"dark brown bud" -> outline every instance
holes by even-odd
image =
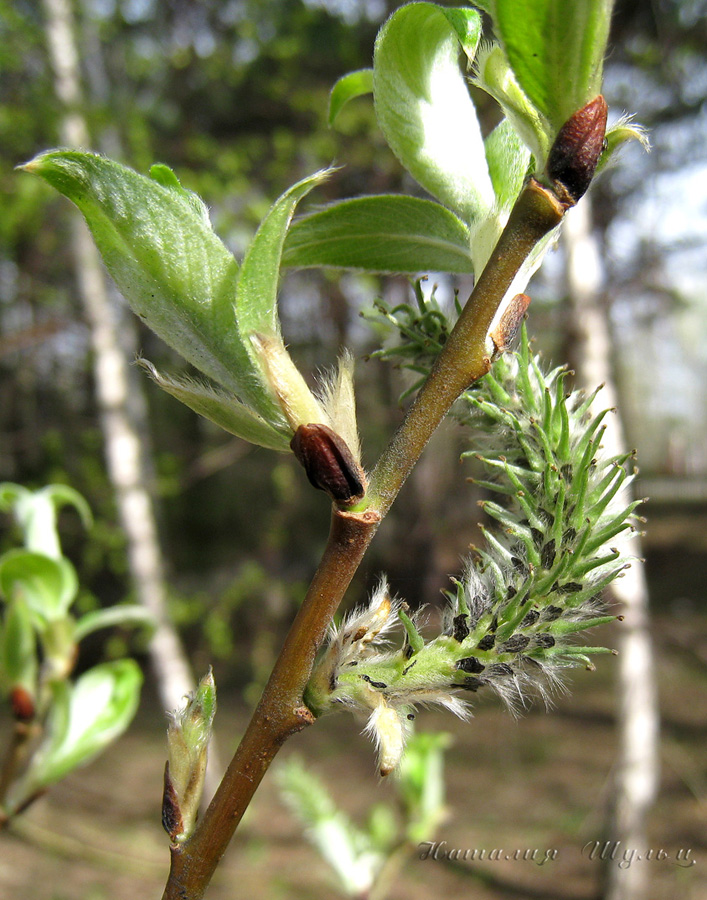
[[[607,116],[607,105],[602,95],[598,95],[595,99],[573,114],[561,128],[550,151],[547,166],[547,174],[552,181],[561,202],[568,207],[576,204],[589,187],[602,151],[606,128]]]
[[[489,333],[495,348],[494,358],[511,348],[517,336],[527,309],[531,301],[529,296],[521,293],[514,296],[507,305],[495,326]]]
[[[179,835],[183,834],[184,828],[182,815],[177,794],[171,779],[169,769],[168,761],[165,766],[164,777],[164,787],[162,809],[162,821],[163,827],[169,836],[172,842],[175,843]]]
[[[299,426],[290,444],[295,456],[304,468],[310,482],[315,488],[323,490],[337,503],[349,505],[361,499],[365,492],[365,474],[342,438],[328,426],[321,424],[308,424]]]
[[[34,699],[26,688],[20,685],[13,687],[10,693],[10,703],[13,715],[16,720],[22,722],[30,722],[34,717],[36,712]]]

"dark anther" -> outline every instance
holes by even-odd
[[[554,564],[556,555],[555,540],[552,539],[546,543],[541,552],[541,563],[544,569],[551,569]]]
[[[504,663],[497,663],[488,667],[486,673],[487,676],[510,676],[514,674],[511,666]]]
[[[479,674],[487,667],[479,661],[477,658],[472,656],[472,657],[463,658],[457,661],[455,665],[455,668],[471,674]]]
[[[521,622],[520,625],[521,628],[525,627],[529,627],[537,622],[540,616],[540,612],[535,609],[531,609],[525,616]]]
[[[365,492],[365,474],[342,438],[328,426],[321,424],[308,424],[299,426],[290,443],[291,449],[304,468],[310,482],[315,488],[323,490],[337,503],[350,504],[362,498]]]
[[[549,634],[543,633],[535,636],[534,641],[535,646],[545,649],[548,649],[555,646],[556,642],[555,638]]]
[[[498,649],[500,653],[516,653],[522,651],[528,646],[530,639],[527,635],[516,634],[500,645]]]
[[[494,633],[489,633],[480,640],[477,645],[477,649],[483,651],[487,651],[493,648],[495,644],[496,637]]]
[[[561,607],[551,605],[546,608],[543,613],[543,621],[553,621],[557,619],[562,615],[563,611]]]
[[[457,642],[461,643],[470,633],[470,629],[468,623],[468,615],[463,613],[453,617],[453,630],[452,635]]]

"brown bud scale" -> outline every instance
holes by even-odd
[[[490,334],[496,350],[495,356],[507,351],[511,348],[517,336],[531,300],[528,295],[521,293],[514,296],[508,304]]]
[[[573,114],[560,129],[550,151],[547,166],[547,174],[552,181],[562,203],[568,207],[575,205],[587,190],[592,179],[603,148],[607,118],[607,105],[602,95],[598,95],[584,107]]]
[[[34,717],[36,712],[34,700],[30,693],[24,686],[17,685],[10,691],[10,703],[13,715],[16,720],[22,722],[30,722]]]
[[[304,468],[310,482],[315,488],[323,490],[338,504],[351,504],[361,499],[365,492],[365,476],[361,467],[342,438],[328,426],[321,424],[309,424],[299,426],[292,439],[290,445],[296,457]]]
[[[162,825],[174,844],[179,836],[183,833],[184,829],[183,820],[180,808],[178,797],[170,776],[168,761],[165,766],[164,777],[164,787],[162,809]]]

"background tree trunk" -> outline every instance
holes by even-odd
[[[605,840],[622,841],[621,848],[646,848],[646,817],[656,795],[659,775],[658,744],[659,719],[653,653],[649,629],[648,593],[640,537],[634,534],[627,549],[635,558],[630,569],[612,583],[610,590],[625,617],[617,631],[619,645],[617,726],[619,735],[619,752],[613,782]],[[568,214],[563,231],[569,313],[567,356],[576,372],[579,383],[587,387],[605,384],[600,396],[603,406],[619,408],[612,366],[612,343],[608,314],[603,302],[603,271],[597,239],[592,230],[590,200],[586,197]],[[619,869],[615,861],[608,863],[605,873],[604,900],[641,900],[647,895],[646,882],[649,867],[637,865]],[[609,456],[625,452],[626,442],[619,412],[609,418],[603,442]],[[618,503],[630,503],[629,489],[617,498]]]
[[[168,614],[163,559],[158,535],[153,497],[150,490],[151,474],[147,404],[140,383],[131,371],[128,354],[134,355],[137,341],[134,323],[112,299],[100,258],[83,218],[76,212],[72,217],[71,248],[78,290],[90,330],[93,355],[93,371],[109,477],[114,489],[120,522],[126,536],[129,567],[137,599],[154,617],[156,624],[149,651],[161,702],[167,711],[183,705],[183,698],[195,685],[184,648]],[[88,148],[91,142],[82,112],[83,98],[71,0],[44,0],[47,38],[57,97],[64,110],[61,122],[60,141],[67,147]]]

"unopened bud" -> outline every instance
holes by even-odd
[[[177,842],[180,836],[184,834],[184,823],[180,808],[178,795],[170,776],[169,767],[169,762],[165,763],[164,782],[164,786],[162,808],[162,825],[173,843]]]
[[[380,775],[384,777],[392,773],[397,767],[402,757],[405,743],[405,731],[402,720],[398,712],[392,708],[384,704],[376,711],[374,728],[379,750],[379,758],[378,762]]]
[[[547,166],[547,174],[552,181],[562,203],[568,207],[575,205],[589,187],[602,151],[606,131],[607,113],[607,105],[602,95],[599,95],[584,107],[573,114],[560,129],[550,151]]]
[[[208,749],[216,706],[216,691],[213,676],[210,671],[201,681],[195,693],[189,697],[185,708],[172,714],[168,730],[168,753],[169,759],[165,773],[165,789],[163,797],[163,823],[173,841],[185,840],[193,830],[202,794],[206,769]]]
[[[29,722],[34,718],[36,711],[34,699],[28,690],[23,685],[17,685],[10,691],[10,703],[13,715],[16,720],[22,722]]]
[[[321,424],[307,424],[299,427],[296,431],[290,445],[296,457],[304,468],[310,482],[315,488],[323,490],[337,503],[349,505],[361,499],[365,492],[365,476],[361,466],[354,457],[344,440],[328,426]]]
[[[519,332],[525,314],[531,301],[529,296],[525,294],[516,294],[505,307],[498,319],[492,325],[489,335],[493,343],[493,355],[494,359],[502,353],[511,349]]]

